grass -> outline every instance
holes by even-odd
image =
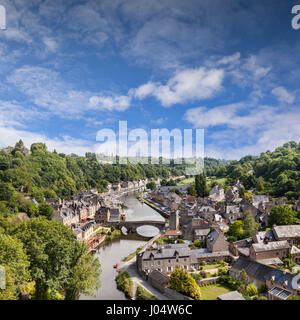
[[[207,178],[208,184],[209,185],[214,181],[219,184],[224,185],[226,181],[226,178],[221,178],[217,179],[216,177],[209,177]],[[187,178],[182,180],[177,184],[180,186],[188,185],[194,183],[195,178],[193,177],[191,178]]]
[[[204,265],[202,266],[202,270],[206,270],[213,269],[220,267],[220,264],[207,264],[209,265]]]
[[[125,262],[130,261],[132,259],[136,256],[136,253],[139,253],[143,248],[143,246],[140,246],[136,251],[130,254],[122,260]]]
[[[217,300],[217,297],[221,295],[225,294],[233,290],[231,290],[224,286],[220,284],[211,284],[213,285],[209,285],[200,287],[201,291],[202,299],[205,300]]]
[[[156,297],[142,287],[140,286],[138,286],[136,292],[136,300],[159,300]]]

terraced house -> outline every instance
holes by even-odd
[[[137,266],[139,273],[145,276],[151,273],[152,271],[157,270],[163,273],[168,275],[175,269],[176,265],[183,267],[186,271],[191,269],[191,260],[190,251],[187,244],[177,244],[175,245],[159,245],[157,250],[147,250],[138,254],[137,255]]]

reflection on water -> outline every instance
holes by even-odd
[[[89,297],[82,295],[79,300],[97,299],[95,300],[126,300],[124,294],[116,288],[115,278],[118,272],[113,267],[116,263],[120,263],[122,259],[135,251],[139,247],[147,242],[142,240],[137,240],[138,237],[131,234],[124,236],[120,239],[116,239],[111,242],[105,242],[105,245],[99,248],[95,256],[100,260],[102,271],[100,278],[101,282],[101,287],[96,293],[96,297]],[[137,200],[135,196],[131,196],[124,199],[127,207],[124,211],[126,214],[126,221],[132,221],[151,220],[154,221],[164,221],[164,218],[160,216],[160,214],[151,208]],[[146,226],[150,233],[150,226]]]
[[[132,196],[124,198],[126,207],[128,208],[123,210],[126,215],[126,221],[141,221],[145,220],[160,221],[164,221],[165,219],[157,212],[147,205],[143,203],[142,203],[133,196]]]
[[[145,226],[138,227],[136,230],[137,233],[142,236],[146,237],[151,238],[155,236],[159,233],[159,229],[157,227],[149,225],[143,225]]]

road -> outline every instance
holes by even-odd
[[[158,290],[152,286],[149,282],[142,278],[138,273],[136,266],[136,257],[134,257],[134,258],[125,264],[124,263],[123,267],[119,269],[128,273],[132,280],[134,284],[133,288],[133,292],[136,292],[136,288],[140,285],[141,286],[153,295],[157,297],[160,300],[170,300],[169,298],[164,295]]]
[[[141,286],[155,296],[160,300],[170,300],[169,298],[164,295],[158,290],[151,285],[150,283],[140,276],[137,270],[136,263],[136,256],[134,256],[131,260],[126,262],[122,261],[120,264],[118,269],[121,271],[125,271],[128,273],[132,280],[134,285],[133,286],[133,291],[135,294],[137,286]],[[161,235],[161,233],[159,233],[146,244],[143,249],[145,250],[146,248],[151,246],[155,240],[159,238]]]

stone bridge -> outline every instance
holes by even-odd
[[[109,227],[113,226],[116,227],[120,228],[125,227],[128,231],[135,232],[138,227],[146,225],[150,225],[156,227],[161,231],[165,228],[166,222],[164,221],[155,221],[147,220],[145,221],[125,221],[111,222],[107,222],[105,225]]]

